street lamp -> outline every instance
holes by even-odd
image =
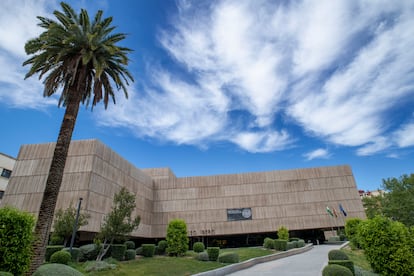
[[[75,222],[73,228],[73,230],[70,245],[70,252],[72,256],[72,248],[74,243],[77,227],[80,213],[81,203],[83,199],[84,198],[80,197],[79,200],[77,211]]]

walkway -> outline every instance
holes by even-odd
[[[272,275],[301,276],[320,276],[324,267],[328,262],[328,252],[333,249],[339,249],[342,245],[320,245],[312,247],[314,248],[304,253],[299,254],[273,261],[256,265],[250,268],[238,271],[227,275],[236,276],[249,276],[253,275],[260,276]]]

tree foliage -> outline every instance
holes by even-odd
[[[188,249],[190,247],[188,246],[189,240],[187,236],[187,227],[185,221],[181,219],[174,219],[169,222],[167,229],[167,234],[166,239],[168,244],[167,251],[168,254],[178,256],[176,255],[181,255],[185,253]]]
[[[414,174],[409,175],[403,175],[399,178],[390,178],[383,181],[383,187],[386,192],[383,199],[382,210],[385,216],[401,222],[407,226],[414,226]]]
[[[281,226],[277,231],[278,238],[284,240],[289,240],[289,231],[285,226]]]
[[[77,210],[75,207],[71,206],[65,210],[61,209],[57,210],[55,214],[54,226],[54,230],[52,235],[52,239],[58,239],[63,240],[63,245],[66,246],[67,242],[71,236],[73,232],[73,227],[75,223]],[[78,231],[80,227],[88,224],[88,220],[91,215],[81,212],[79,216],[77,227],[76,231]]]
[[[365,211],[367,218],[371,219],[378,215],[384,215],[383,212],[383,202],[384,196],[382,195],[378,195],[376,196],[366,197],[362,198],[362,202],[365,209]]]
[[[362,219],[358,218],[349,218],[351,219],[347,219],[345,225],[345,232],[346,236],[351,243],[351,244],[357,248],[360,248],[360,245],[358,241],[358,227],[359,225],[362,221]]]
[[[9,207],[0,208],[0,271],[5,271],[13,273],[15,275],[19,275],[25,272],[29,268],[30,260],[32,254],[33,230],[35,223],[34,217],[28,213]]]
[[[381,273],[381,275],[411,275],[414,270],[414,240],[412,234],[406,226],[398,221],[394,221],[386,217],[376,216],[375,218],[366,220],[359,224],[357,233],[359,242],[367,258],[375,272]]]
[[[140,221],[140,217],[138,216],[133,217],[132,214],[136,207],[135,200],[135,196],[131,193],[123,186],[120,191],[114,196],[113,204],[111,212],[107,214],[102,225],[98,238],[103,241],[102,251],[98,256],[97,260],[100,261],[107,251],[109,247],[113,243],[115,239],[122,240],[135,229],[139,226]]]

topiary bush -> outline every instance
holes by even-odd
[[[63,264],[66,265],[71,261],[72,257],[70,253],[66,251],[62,250],[60,251],[58,251],[52,254],[50,258],[50,262],[53,263]]]
[[[331,260],[349,260],[349,258],[346,253],[340,250],[336,249],[332,250],[330,250],[328,254],[328,259]]]
[[[285,240],[289,241],[289,231],[285,226],[281,226],[281,228],[280,226],[277,232],[278,238],[278,239]]]
[[[295,248],[294,242],[290,241],[288,242],[287,243],[286,250],[290,250]]]
[[[124,259],[125,253],[127,249],[126,245],[124,244],[115,244],[111,245],[111,257],[119,261],[125,260]]]
[[[277,239],[275,240],[274,241],[274,248],[279,251],[286,251],[287,249],[287,242],[288,242],[287,240]]]
[[[141,245],[140,247],[139,247],[134,251],[136,251],[136,255],[143,255],[143,249]]]
[[[345,260],[341,259],[343,260],[329,260],[328,264],[331,265],[331,264],[335,264],[340,265],[346,267],[351,271],[354,276],[355,274],[354,265],[352,261],[350,260]]]
[[[203,252],[205,249],[204,243],[200,242],[195,242],[193,246],[193,251],[197,253]]]
[[[80,254],[80,249],[78,248],[72,247],[72,252],[71,252],[69,247],[67,248],[62,249],[62,250],[70,253],[72,257],[72,261],[77,262],[79,261],[79,259],[81,252]]]
[[[221,263],[238,263],[239,261],[239,255],[237,253],[231,252],[226,252],[219,255],[218,260]]]
[[[207,249],[207,253],[210,261],[217,261],[219,254],[220,248],[218,247],[208,247]]]
[[[126,261],[130,260],[134,260],[136,255],[136,251],[133,249],[127,249],[125,253],[125,259]]]
[[[269,249],[274,249],[274,240],[270,238],[266,237],[264,240],[263,247]]]
[[[362,222],[362,219],[358,218],[349,218],[351,219],[347,219],[345,225],[345,233],[347,238],[353,246],[357,248],[361,248],[361,246],[359,242],[358,241],[358,237],[357,233],[358,229],[358,225]]]
[[[158,242],[158,247],[157,251],[159,255],[163,255],[167,252],[166,251],[168,245],[167,241],[163,240],[162,240]]]
[[[143,244],[142,247],[142,255],[145,257],[153,257],[155,252],[155,244]]]
[[[182,255],[186,253],[188,249],[188,245],[189,241],[187,235],[187,227],[185,221],[181,219],[175,219],[170,221],[167,228],[167,232],[166,239],[168,244],[167,249],[168,254],[177,256],[178,255]]]
[[[75,269],[69,266],[62,264],[52,263],[54,264],[45,264],[41,266],[34,272],[32,276],[83,276],[83,274]]]
[[[346,267],[340,265],[334,264],[329,265],[325,266],[322,272],[322,276],[353,276],[353,273]]]
[[[64,247],[63,245],[50,245],[52,246],[48,246],[46,247],[45,258],[46,262],[49,262],[52,255],[53,254],[56,252],[60,251],[65,248]]]
[[[135,243],[132,241],[125,241],[124,245],[125,244],[127,248],[128,249],[135,249]]]
[[[202,261],[209,261],[209,256],[207,252],[204,251],[197,254],[197,260]]]
[[[305,241],[303,239],[299,239],[297,242],[298,248],[304,247],[305,245]]]
[[[8,271],[18,276],[28,270],[32,253],[33,229],[35,222],[34,217],[30,214],[11,207],[4,207],[0,209],[0,270]]]
[[[88,244],[79,247],[81,253],[79,257],[79,260],[82,261],[92,260],[96,260],[97,257],[101,248],[101,245],[93,244]]]

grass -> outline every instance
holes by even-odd
[[[84,269],[84,264],[73,264],[73,267],[87,275],[97,275],[101,276],[118,275],[122,276],[131,275],[138,276],[143,275],[147,276],[148,275],[172,276],[177,275],[190,275],[222,267],[226,265],[218,262],[203,262],[195,259],[196,253],[189,251],[185,257],[178,257],[156,256],[150,258],[141,258],[136,260],[117,263],[117,268],[113,270],[94,272],[87,273]],[[221,249],[219,253],[230,252],[235,252],[239,254],[240,262],[253,258],[268,255],[277,252],[273,250],[264,249],[260,247],[252,247],[250,248],[243,248]]]
[[[344,251],[347,254],[349,258],[354,264],[354,265],[358,266],[367,271],[372,271],[372,269],[364,254],[363,250],[359,249],[352,249],[348,246],[340,250]]]

